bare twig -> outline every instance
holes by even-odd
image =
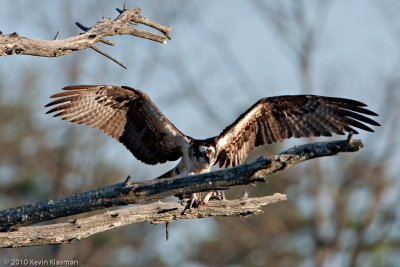
[[[109,40],[105,39],[101,39],[100,42],[101,42],[108,45],[113,46],[115,46],[115,43]]]
[[[190,219],[203,218],[213,216],[245,216],[261,214],[262,212],[261,207],[270,204],[286,200],[286,195],[277,193],[273,195],[259,198],[218,201],[209,202],[208,206],[197,209],[189,213],[182,214],[183,206],[178,203],[168,203],[158,202],[149,204],[130,207],[114,211],[92,216],[86,218],[71,220],[66,223],[61,223],[43,226],[23,227],[14,232],[0,233],[0,247],[9,247],[32,246],[67,243],[82,239],[100,232],[130,224],[136,223],[149,222],[155,224],[165,223],[167,224],[178,219]]]
[[[90,46],[90,48],[102,55],[106,57],[107,58],[108,58],[117,64],[126,69],[128,68],[122,63],[113,57],[102,51],[98,48],[94,46]]]
[[[58,30],[54,38],[53,39],[53,40],[57,40],[59,35],[59,31]]]
[[[353,142],[352,137],[353,137],[353,133],[351,130],[347,138],[347,143],[350,144]]]
[[[56,38],[53,40],[40,40],[19,36],[15,33],[11,34],[0,34],[0,56],[19,55],[29,55],[45,57],[57,57],[66,55],[76,51],[88,48],[93,48],[94,44],[101,42],[105,43],[109,45],[114,45],[114,43],[104,39],[106,36],[130,35],[151,40],[165,44],[170,37],[171,26],[164,26],[150,20],[141,16],[139,8],[131,9],[124,8],[119,16],[114,20],[104,18],[98,22],[91,28],[83,26],[80,22],[76,25],[85,32],[82,34],[62,40]],[[148,31],[136,29],[131,27],[132,24],[141,24],[149,26],[163,33],[163,35],[159,35]]]
[[[269,159],[261,158],[255,162],[250,164],[241,165],[237,167],[203,174],[179,178],[172,178],[152,180],[137,182],[125,181],[121,183],[66,197],[55,200],[42,201],[34,204],[30,204],[6,210],[0,211],[0,230],[5,231],[14,230],[20,227],[48,220],[62,217],[115,206],[158,200],[173,195],[221,189],[237,185],[242,185],[257,182],[264,182],[269,174],[280,171],[306,160],[319,157],[336,155],[340,152],[352,152],[360,150],[363,146],[360,140],[355,140],[351,143],[344,141],[323,142],[308,144],[292,148],[278,155],[273,156]]]
[[[168,39],[171,39],[170,34],[171,28],[172,30],[171,26],[163,26],[148,19],[139,15],[138,19],[133,23],[137,23],[149,26],[150,27],[155,28],[162,32]],[[124,10],[122,10],[118,8],[116,10],[121,14],[127,10],[126,6],[125,4],[123,9]],[[140,13],[140,8],[139,11]]]

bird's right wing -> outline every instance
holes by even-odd
[[[189,138],[179,131],[160,111],[146,94],[134,88],[102,85],[96,86],[77,85],[63,88],[64,92],[58,93],[50,97],[57,99],[45,106],[55,106],[46,113],[57,113],[53,116],[59,116],[63,119],[79,124],[84,124],[101,130],[114,138],[126,146],[136,158],[148,164],[153,164],[162,163],[179,159],[182,156],[183,150],[189,142]]]

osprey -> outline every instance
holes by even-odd
[[[380,126],[377,122],[364,115],[377,116],[377,114],[365,108],[366,104],[350,99],[312,95],[288,95],[263,98],[258,101],[231,124],[224,129],[220,135],[201,140],[185,135],[168,120],[146,94],[133,88],[103,85],[77,85],[63,88],[64,91],[50,97],[57,99],[45,106],[55,106],[46,113],[54,113],[63,119],[79,124],[84,124],[101,130],[125,145],[128,150],[138,159],[147,164],[154,164],[181,159],[177,166],[158,178],[165,178],[198,174],[209,172],[212,166],[218,163],[220,167],[227,167],[241,164],[255,147],[266,144],[276,143],[292,137],[331,136],[335,134],[343,135],[347,132],[358,133],[356,128],[371,132],[374,131],[365,124]],[[210,192],[203,200],[205,205],[209,199]]]

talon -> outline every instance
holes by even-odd
[[[186,210],[192,211],[192,208],[198,208],[202,206],[207,206],[209,202],[211,199],[224,200],[225,196],[223,191],[217,191],[213,190],[208,192],[203,196],[200,192],[200,196],[201,200],[199,200],[198,194],[195,193],[191,194],[190,198],[181,198],[181,204],[186,206],[185,207],[181,214],[185,214]]]
[[[196,208],[200,206],[199,201],[198,203],[198,198],[196,193],[193,193],[189,199],[185,198],[182,198],[181,201],[182,205],[186,200],[186,205],[184,209],[181,214],[184,215],[186,210],[192,211],[192,208]]]
[[[218,190],[216,191],[215,192],[211,199],[223,200],[227,199],[225,197],[224,191]]]

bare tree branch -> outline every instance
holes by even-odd
[[[125,208],[96,215],[81,219],[71,220],[67,223],[62,223],[40,226],[22,227],[17,231],[0,233],[0,247],[10,247],[33,246],[66,243],[70,243],[76,240],[80,240],[97,233],[106,231],[115,228],[135,223],[149,222],[154,224],[169,223],[179,219],[192,219],[209,217],[214,216],[244,216],[257,215],[263,212],[261,208],[263,206],[286,200],[286,195],[277,193],[273,195],[257,198],[216,201],[212,201],[205,207],[201,207],[190,212],[183,213],[184,206],[178,203],[173,203],[157,202],[145,205],[141,205]]]
[[[352,152],[360,150],[363,146],[362,141],[349,139],[344,141],[322,142],[308,144],[292,148],[268,159],[262,158],[251,164],[244,164],[237,167],[203,174],[179,178],[172,178],[134,182],[126,181],[113,185],[54,200],[49,200],[0,211],[0,231],[11,231],[24,226],[53,219],[116,206],[159,200],[169,196],[180,194],[225,189],[232,186],[248,184],[258,182],[264,182],[268,174],[283,170],[306,160],[319,157],[336,155],[341,152]]]
[[[10,34],[2,34],[0,31],[0,56],[19,55],[28,55],[46,57],[57,57],[66,55],[76,51],[88,48],[93,48],[96,43],[101,42],[110,45],[115,45],[104,37],[122,35],[130,35],[158,42],[165,44],[170,37],[171,26],[164,26],[141,16],[139,8],[131,9],[125,9],[119,10],[120,14],[115,20],[104,18],[98,22],[91,28],[86,27],[79,23],[76,25],[85,32],[82,34],[62,40],[57,39],[58,35],[52,40],[39,40],[20,36],[16,33]],[[163,35],[156,34],[151,32],[134,28],[130,26],[138,24],[146,25],[160,31]],[[103,56],[106,53],[102,52]]]
[[[280,37],[296,60],[296,64],[300,75],[303,91],[309,94],[313,92],[314,84],[312,74],[313,59],[318,41],[318,37],[322,34],[329,10],[330,5],[333,1],[327,0],[325,1],[272,1],[255,1],[254,6],[257,12],[261,13],[261,18],[274,27],[278,37]],[[307,13],[311,8],[316,16],[312,19],[318,22],[307,21]]]

